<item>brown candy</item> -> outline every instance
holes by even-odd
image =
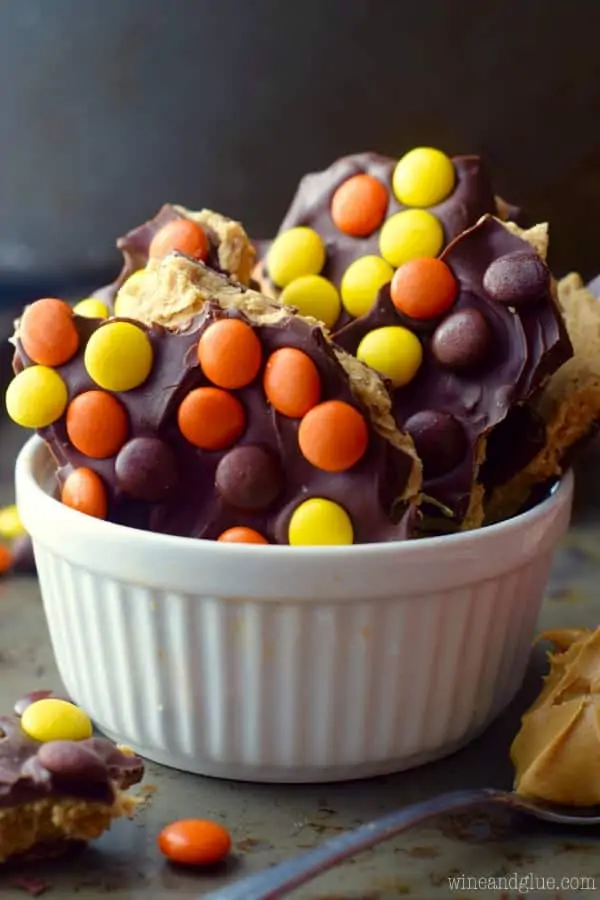
[[[492,341],[491,330],[483,314],[477,308],[467,308],[456,311],[443,320],[432,336],[431,347],[434,356],[440,365],[457,372],[473,369],[482,364],[488,354]]]
[[[503,303],[516,305],[539,299],[548,289],[550,281],[550,274],[547,266],[537,253],[525,251],[516,251],[500,257],[492,261],[486,270],[483,277],[483,286],[488,296],[495,300]]]
[[[41,765],[58,778],[66,780],[105,783],[109,774],[106,764],[91,748],[80,742],[64,740],[65,741],[53,741],[42,744],[38,751],[38,759]]]
[[[450,413],[434,410],[423,410],[410,417],[405,424],[405,428],[412,437],[422,462],[425,477],[434,478],[450,472],[460,464],[468,450],[468,441],[462,425]]]
[[[237,509],[250,511],[264,509],[274,501],[282,489],[283,478],[279,462],[272,453],[262,447],[250,445],[236,447],[221,459],[216,469],[215,482],[220,495],[227,504]]]
[[[171,448],[162,440],[152,437],[136,437],[129,441],[121,450],[115,460],[115,472],[119,488],[130,497],[151,502],[162,500],[174,489],[178,481],[177,461]]]

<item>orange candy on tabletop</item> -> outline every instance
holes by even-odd
[[[187,218],[179,218],[171,221],[161,228],[152,239],[149,248],[149,257],[154,258],[162,258],[172,252],[178,251],[198,260],[205,261],[208,254],[208,242],[205,230],[197,223]]]
[[[11,569],[13,565],[13,555],[8,547],[0,543],[0,575],[3,575]]]
[[[172,862],[182,865],[199,866],[215,864],[227,856],[231,848],[231,838],[227,830],[221,824],[211,821],[195,819],[188,819],[174,822],[168,825],[159,833],[157,841],[159,849],[164,856]]]
[[[237,526],[226,530],[217,538],[218,542],[237,543],[269,544],[267,539],[258,532],[253,529],[243,526]]]
[[[193,390],[182,400],[178,412],[178,426],[185,438],[194,445],[204,450],[215,451],[224,449],[234,443],[243,433],[246,423],[246,416],[243,406],[236,397],[224,390],[210,387],[201,387]]]
[[[128,430],[128,419],[126,411],[116,398],[106,392],[98,390],[90,390],[75,397],[68,406],[66,414],[66,428],[69,439],[75,448],[88,457],[99,459],[109,458],[117,453],[126,441]]]
[[[54,298],[42,298],[26,308],[22,316],[19,327],[20,338],[24,351],[34,362],[44,366],[53,367],[62,365],[74,356],[79,346],[79,336],[74,322],[72,309],[64,301]]]
[[[211,324],[203,333],[198,344],[198,360],[204,373],[209,380],[219,387],[227,389],[238,389],[251,383],[258,374],[262,361],[262,348],[259,339],[250,325],[238,319],[225,318]]]
[[[316,365],[306,353],[291,347],[284,347],[273,352],[266,363],[263,382],[266,397],[273,408],[279,413],[291,418],[300,418],[319,402],[321,394],[321,381]]]
[[[386,213],[388,202],[388,192],[385,186],[376,178],[367,174],[358,174],[346,180],[338,187],[333,196],[331,204],[331,216],[334,223],[342,232],[351,236],[362,237],[370,235],[381,225]]]
[[[398,311],[413,319],[425,319],[434,318],[443,314],[453,305],[458,292],[458,286],[453,274],[448,265],[438,258],[418,258],[405,263],[396,270],[391,283],[390,290],[392,302]]]
[[[342,401],[332,400],[317,405],[306,414],[300,424],[298,434],[299,447],[304,457],[315,467],[330,472],[341,472],[349,469],[363,457],[367,449],[369,436],[367,425],[363,416],[351,405]]]
[[[107,493],[101,478],[92,470],[84,466],[71,472],[64,482],[61,493],[61,500],[63,504],[82,513],[101,519],[105,519],[107,515]]]

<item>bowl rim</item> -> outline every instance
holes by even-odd
[[[294,546],[279,544],[221,543],[210,539],[185,537],[148,531],[114,523],[85,515],[62,504],[48,493],[41,483],[42,473],[52,459],[51,451],[42,437],[33,434],[20,450],[15,463],[15,475],[18,506],[29,506],[31,500],[42,518],[49,519],[61,516],[63,532],[75,532],[81,537],[99,540],[105,539],[144,542],[148,551],[155,549],[162,552],[193,553],[200,547],[210,549],[217,559],[225,559],[230,556],[239,561],[246,559],[257,561],[268,559],[281,563],[288,559],[324,559],[341,563],[351,558],[355,561],[359,557],[366,561],[374,556],[391,555],[399,562],[404,556],[414,561],[415,555],[424,554],[428,557],[437,551],[443,550],[444,554],[462,549],[467,543],[472,551],[520,531],[526,532],[551,515],[554,508],[569,502],[573,492],[574,478],[572,470],[568,470],[556,484],[547,498],[530,509],[508,519],[479,528],[450,534],[400,541],[378,542],[347,545]],[[26,511],[24,518],[29,520],[30,516]],[[29,499],[23,504],[25,493]]]

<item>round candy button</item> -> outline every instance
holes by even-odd
[[[309,274],[318,274],[324,266],[326,255],[326,250],[323,240],[315,230],[304,226],[297,226],[286,231],[277,236],[269,248],[266,261],[268,274],[272,281],[279,287],[283,288],[296,278]]]
[[[385,186],[376,178],[367,174],[358,174],[347,179],[336,190],[331,201],[331,216],[334,223],[342,232],[351,236],[360,237],[368,236],[380,226],[386,213],[388,202],[388,192]]]
[[[75,448],[88,457],[96,459],[102,459],[114,456],[126,441],[128,429],[128,419],[126,411],[116,398],[106,392],[92,390],[80,394],[72,400],[67,409],[66,418],[67,436]]]
[[[267,361],[264,372],[263,383],[266,396],[272,407],[279,413],[291,418],[300,418],[319,402],[321,394],[321,380],[316,366],[312,359],[304,352],[292,347],[283,347],[273,352]]]
[[[26,308],[21,318],[18,329],[20,340],[26,354],[33,362],[50,367],[63,365],[75,355],[79,346],[79,337],[74,321],[72,308],[63,301],[55,298],[45,298],[37,301]]]
[[[81,467],[68,474],[61,491],[61,501],[64,505],[83,513],[101,519],[106,519],[108,502],[106,489],[102,480],[97,473],[87,467]]]
[[[213,865],[225,857],[229,853],[231,846],[231,838],[226,829],[218,823],[210,821],[190,819],[177,821],[166,826],[159,834],[157,841],[160,852],[171,861],[180,865],[198,866],[207,865]]]
[[[454,187],[456,174],[452,160],[439,150],[427,147],[419,147],[410,151],[399,160],[393,173],[392,184],[394,193],[399,202],[408,206],[421,207],[433,206],[448,197]]]
[[[490,327],[481,312],[474,308],[466,308],[454,312],[441,322],[433,334],[431,342],[431,348],[435,358],[441,365],[453,371],[460,372],[471,370],[482,364],[488,355],[492,342]]]
[[[368,429],[364,416],[351,405],[343,401],[331,400],[315,406],[305,415],[300,424],[298,432],[298,440],[301,453],[315,467],[328,472],[340,472],[352,468],[364,455],[367,449],[369,437]]]
[[[392,266],[382,258],[374,255],[370,255],[359,258],[349,265],[341,280],[340,288],[343,306],[349,314],[356,318],[367,314],[375,302],[379,291],[383,286],[391,281],[394,273]]]
[[[435,410],[424,410],[415,414],[406,421],[404,427],[412,438],[423,466],[424,478],[435,478],[450,472],[460,464],[468,449],[467,437],[462,426],[458,420],[448,413]]]
[[[330,500],[321,498],[310,498],[299,505],[294,511],[290,519],[288,533],[289,544],[299,546],[336,545],[348,545],[353,543],[354,538],[352,522],[347,512],[338,504]]]
[[[231,543],[243,543],[268,544],[267,539],[262,535],[253,529],[242,526],[237,526],[226,530],[217,538],[218,542]]]
[[[192,390],[181,402],[178,412],[178,426],[184,437],[192,444],[204,450],[210,451],[223,450],[235,443],[244,431],[246,423],[245,411],[237,397],[219,388],[204,387]]]
[[[292,280],[284,289],[280,297],[280,303],[297,309],[300,315],[314,318],[331,328],[338,319],[341,308],[340,296],[335,286],[330,281],[319,275],[305,275]]]
[[[93,732],[92,724],[88,716],[82,709],[67,701],[55,698],[46,698],[34,702],[24,710],[20,721],[23,731],[30,737],[37,741],[44,742],[62,740],[83,740],[91,737]]]
[[[197,352],[198,360],[205,375],[213,384],[226,389],[238,389],[251,383],[258,374],[262,361],[262,346],[253,328],[241,319],[231,318],[223,318],[208,326],[199,339]]]
[[[240,510],[255,511],[268,507],[279,494],[283,484],[283,478],[279,462],[273,453],[260,446],[249,445],[234,448],[225,455],[218,464],[215,476],[215,483],[220,495],[227,504]]]
[[[101,300],[92,297],[81,300],[77,303],[73,309],[73,313],[86,318],[105,319],[109,317],[109,311],[106,305]]]
[[[420,209],[412,209],[399,212],[387,219],[380,232],[379,245],[382,256],[394,267],[398,267],[409,261],[418,257],[435,257],[441,250],[444,240],[444,234],[441,223],[432,213]]]
[[[204,261],[207,257],[209,248],[208,241],[205,231],[198,223],[186,218],[177,218],[166,224],[156,233],[150,244],[148,253],[150,258],[162,258],[172,252],[177,251],[185,254],[195,259]]]
[[[161,501],[176,487],[178,480],[178,471],[176,458],[169,445],[159,438],[145,436],[134,438],[126,443],[119,452],[115,460],[115,473],[119,487],[124,493],[133,498],[153,502]]]
[[[107,390],[118,392],[131,390],[143,384],[152,370],[153,358],[152,345],[146,332],[134,324],[127,322],[113,321],[101,326],[91,336],[87,343],[84,355],[84,363],[89,376],[101,387]]]
[[[483,278],[483,286],[488,296],[497,301],[515,306],[539,299],[544,292],[548,290],[550,279],[549,269],[539,255],[532,251],[517,251],[495,259],[488,267]]]
[[[59,419],[63,414],[68,402],[68,392],[66,384],[54,369],[39,365],[26,368],[16,375],[9,384],[6,393],[5,402],[8,415],[14,422],[22,427],[36,429],[48,426]]]
[[[453,305],[458,292],[458,285],[448,265],[440,259],[424,257],[411,260],[397,269],[391,282],[390,293],[393,304],[402,314],[415,319],[428,319],[442,315]]]
[[[394,388],[405,386],[413,380],[421,365],[423,357],[422,345],[416,335],[402,326],[385,326],[367,333],[358,346],[356,354],[358,358],[391,382]]]

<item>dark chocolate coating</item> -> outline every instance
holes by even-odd
[[[144,763],[138,756],[125,754],[107,739],[94,737],[80,741],[66,741],[42,743],[29,737],[21,727],[19,715],[0,717],[0,807],[11,807],[50,797],[59,798],[71,797],[90,802],[97,802],[110,805],[115,801],[115,789],[124,789],[140,781],[144,772]]]
[[[472,369],[459,372],[441,366],[435,357],[430,331],[422,330],[419,335],[423,346],[423,364],[412,382],[394,392],[396,419],[401,428],[415,413],[425,410],[436,410],[449,413],[462,423],[468,438],[468,448],[461,463],[445,474],[434,478],[424,478],[424,492],[452,511],[458,521],[463,518],[468,508],[475,465],[475,451],[478,440],[500,424],[514,406],[525,403],[533,397],[545,378],[572,356],[572,348],[560,314],[548,287],[536,300],[513,307],[491,299],[483,287],[483,277],[489,266],[496,259],[515,252],[529,252],[529,245],[489,216],[448,245],[442,256],[459,283],[459,293],[449,317],[458,311],[477,310],[487,321],[492,337],[486,359]],[[364,334],[382,325],[407,324],[392,305],[388,285],[382,288],[374,306],[367,315],[353,321],[333,337],[345,349],[354,354]]]
[[[299,421],[280,415],[265,401],[261,373],[251,385],[234,392],[246,409],[247,427],[236,447],[261,447],[272,453],[283,473],[282,485],[275,499],[268,488],[270,505],[265,509],[241,510],[233,503],[226,501],[214,484],[218,466],[231,449],[209,453],[189,444],[176,425],[179,404],[191,389],[209,384],[199,366],[196,349],[201,333],[219,317],[246,317],[236,309],[223,310],[215,302],[208,302],[186,331],[169,332],[158,326],[145,328],[154,348],[154,369],[142,387],[116,395],[128,413],[131,438],[152,436],[167,442],[177,461],[179,482],[163,502],[147,502],[130,498],[120,487],[115,474],[115,459],[91,460],[76,450],[68,441],[64,417],[41,431],[57,461],[61,484],[73,469],[85,465],[98,473],[107,487],[110,521],[165,533],[214,539],[229,528],[242,525],[257,530],[271,542],[287,543],[288,521],[297,504],[313,496],[334,500],[347,511],[353,523],[355,543],[405,539],[408,526],[405,510],[396,500],[403,494],[413,465],[412,458],[379,435],[369,423],[369,446],[363,458],[347,472],[330,473],[313,467],[299,452],[297,436]],[[294,347],[306,353],[315,363],[322,381],[322,401],[336,399],[352,404],[368,418],[368,414],[350,390],[348,378],[321,330],[296,317],[286,316],[276,324],[254,326],[262,344],[264,360],[279,347]],[[87,339],[103,322],[76,316],[74,320],[80,336],[80,349],[75,357],[57,370],[68,386],[69,398],[96,387],[85,370],[83,359]],[[31,364],[18,341],[15,368]],[[257,499],[246,483],[244,505],[257,507]]]
[[[378,179],[388,188],[389,198],[386,219],[398,212],[410,208],[396,201],[391,185],[392,176],[398,160],[369,152],[342,157],[324,171],[305,175],[300,182],[290,207],[279,228],[279,234],[295,226],[309,226],[318,232],[326,243],[327,257],[321,274],[339,287],[344,272],[353,261],[365,255],[380,255],[379,246],[380,228],[366,238],[356,238],[341,232],[333,222],[330,213],[331,200],[336,189],[349,178],[357,174],[366,173]],[[481,159],[476,156],[458,156],[453,159],[456,175],[455,188],[446,199],[427,210],[438,218],[443,228],[446,244],[466,229],[476,223],[482,215],[496,212],[496,204],[489,178]],[[335,326],[339,328],[351,319],[344,310]],[[261,242],[260,250],[265,253],[265,242]]]

